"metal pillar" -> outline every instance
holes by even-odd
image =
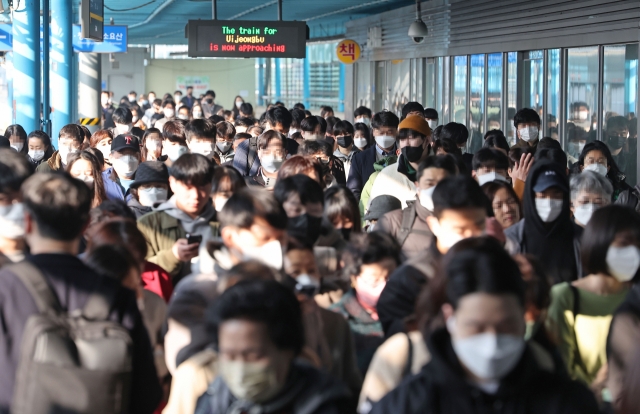
[[[257,58],[258,70],[258,88],[257,105],[260,106],[264,105],[263,96],[265,96],[265,58]]]
[[[275,62],[275,97],[274,102],[277,101],[281,100],[281,59],[276,57]]]
[[[101,118],[100,100],[101,90],[101,55],[97,53],[78,53],[78,110],[80,118]],[[98,130],[100,125],[88,127],[92,133]]]
[[[15,74],[13,63],[13,51],[8,51],[5,56],[6,68],[7,94],[6,108],[7,112],[11,114],[11,124],[15,124],[16,112],[14,106],[13,83],[14,72]]]
[[[53,113],[52,114],[52,141],[57,142],[58,132],[63,126],[72,122],[71,106],[72,86],[72,64],[73,60],[72,37],[72,2],[65,0],[51,0],[51,30],[52,34],[51,43],[51,92]]]
[[[21,9],[14,11],[12,28],[14,61],[13,92],[13,106],[15,113],[15,122],[21,125],[28,133],[40,128],[40,89],[41,85],[40,72],[40,41],[39,37],[40,15],[40,0],[23,0]]]
[[[303,103],[308,111],[310,107],[310,50],[309,46],[306,46],[306,56],[304,60],[303,73],[303,96],[304,100]]]
[[[345,87],[346,69],[346,65],[341,62],[339,72],[339,89],[338,93],[339,93],[338,99],[339,99],[337,111],[340,112],[344,112]]]
[[[51,136],[50,106],[50,74],[49,70],[50,64],[50,0],[42,0],[43,7],[42,14],[42,49],[42,69],[42,116],[41,129]]]

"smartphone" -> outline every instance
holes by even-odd
[[[195,235],[187,234],[186,236],[188,245],[189,244],[199,244],[201,243],[203,238],[202,235]]]

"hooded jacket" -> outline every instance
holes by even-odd
[[[530,253],[539,259],[554,284],[567,281],[572,281],[582,276],[580,263],[580,238],[583,230],[570,219],[570,196],[569,191],[563,192],[563,203],[561,212],[557,219],[550,223],[544,223],[538,214],[535,204],[535,193],[533,188],[542,172],[549,170],[553,171],[566,182],[566,187],[569,188],[564,167],[548,160],[541,160],[534,164],[527,178],[524,197],[524,219],[504,231],[507,241],[506,247],[510,254],[525,253]]]
[[[402,252],[409,258],[420,257],[430,247],[433,235],[426,221],[427,217],[433,214],[420,203],[419,196],[416,196],[416,201],[412,203],[405,209],[392,211],[385,214],[379,219],[376,229],[387,232],[400,242],[399,237],[403,231],[403,220],[407,214],[411,219],[411,226],[408,230],[409,232],[402,244]]]
[[[517,366],[501,381],[497,392],[493,395],[488,394],[468,382],[451,344],[451,339],[447,330],[443,328],[434,332],[428,340],[428,348],[431,355],[431,360],[420,373],[408,379],[374,406],[370,414],[392,413],[461,414],[476,413],[480,414],[489,413],[514,414],[521,413],[570,414],[595,414],[599,413],[596,401],[592,393],[582,385],[558,375],[542,370],[538,367],[530,349],[526,349]]]
[[[55,151],[51,156],[46,162],[42,162],[41,164],[36,167],[36,172],[48,172],[64,170],[61,161],[61,156],[59,155],[59,151]]]

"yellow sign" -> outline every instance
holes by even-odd
[[[354,41],[349,39],[345,39],[338,44],[336,49],[336,53],[339,60],[343,63],[347,64],[351,64],[355,62],[359,59],[361,52],[360,47],[358,43]]]

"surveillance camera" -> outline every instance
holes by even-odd
[[[408,32],[408,36],[411,37],[414,43],[418,44],[423,42],[425,37],[428,35],[428,29],[425,23],[420,19],[418,19],[412,23],[410,27]]]

